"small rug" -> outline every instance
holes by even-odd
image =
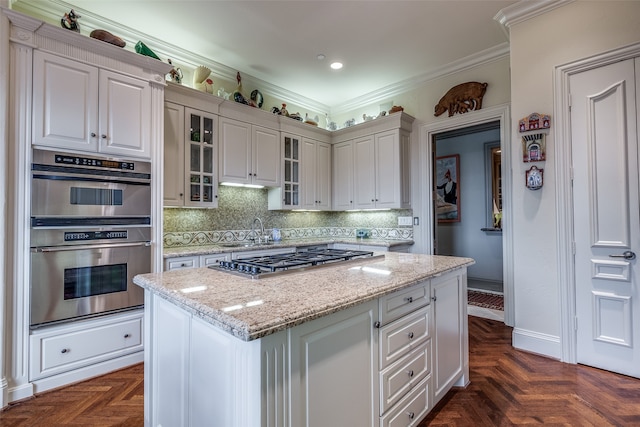
[[[468,290],[468,304],[481,307],[495,310],[504,311],[504,300],[503,295],[481,292],[472,290]]]

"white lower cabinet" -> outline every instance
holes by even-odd
[[[189,256],[166,258],[165,261],[164,271],[168,271],[186,268],[208,267],[212,265],[216,265],[221,261],[228,261],[232,258],[230,253],[226,253],[222,254],[213,254]]]
[[[325,426],[377,426],[377,410],[378,404],[376,378],[371,374],[377,370],[377,332],[373,326],[377,318],[378,309],[376,300],[300,325],[290,330],[291,360],[291,425],[300,427]]]
[[[103,316],[96,318],[32,330],[30,337],[30,363],[29,372],[30,380],[35,383],[38,392],[54,387],[94,376],[141,361],[141,357],[131,357],[122,363],[112,361],[137,353],[142,357],[143,343],[143,310],[135,311]]]
[[[448,391],[452,386],[465,386],[469,380],[468,342],[467,297],[467,281],[466,270],[445,274],[431,280],[431,288],[433,304],[433,318],[434,380],[433,384],[434,392],[434,404],[438,402]]]
[[[382,246],[357,244],[337,243],[333,243],[331,247],[334,249],[355,250],[367,251],[380,252],[408,252],[410,245],[406,244],[407,245]]]
[[[145,427],[221,425],[227,427],[308,427],[321,426],[404,427],[417,425],[452,385],[465,385],[468,380],[468,356],[466,318],[466,299],[460,299],[460,293],[466,290],[466,271],[459,269],[381,297],[252,341],[243,341],[149,291],[145,291],[145,379]]]

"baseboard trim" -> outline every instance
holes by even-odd
[[[25,399],[31,397],[34,393],[34,389],[32,383],[28,383],[12,388],[8,388],[8,401],[3,403],[8,404],[17,401]]]
[[[33,393],[39,393],[85,380],[136,364],[143,362],[144,358],[144,351],[140,351],[135,353],[130,354],[114,359],[109,360],[64,373],[33,381]]]
[[[562,352],[560,342],[560,337],[518,328],[514,328],[512,335],[512,344],[515,348],[560,360]]]

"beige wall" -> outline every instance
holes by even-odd
[[[471,81],[487,82],[489,86],[483,100],[483,107],[507,104],[510,100],[509,56],[505,57],[456,73],[437,78],[426,82],[421,86],[404,93],[396,95],[375,104],[337,115],[331,118],[340,126],[348,119],[355,118],[357,123],[363,120],[361,115],[365,114],[374,116],[378,114],[380,104],[391,102],[395,105],[403,106],[405,112],[426,124],[448,119],[447,113],[438,117],[434,117],[434,108],[442,96],[452,87],[458,84]]]
[[[551,341],[560,335],[560,316],[558,272],[556,242],[556,224],[555,179],[557,167],[554,160],[554,93],[553,83],[555,67],[640,41],[640,1],[576,1],[531,20],[512,26],[510,33],[511,53],[511,100],[513,155],[513,177],[514,249],[515,317],[516,335],[520,332],[539,334],[542,341],[547,334]],[[533,112],[551,113],[552,117],[552,129],[547,141],[547,160],[544,164],[544,187],[538,191],[528,191],[524,185],[524,174],[529,165],[522,163],[516,124],[518,119]]]

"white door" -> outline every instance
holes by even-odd
[[[636,92],[639,82],[635,71],[640,65],[640,61],[627,60],[570,76],[572,152],[574,174],[573,191],[577,333],[577,362],[640,378],[640,294],[638,290],[639,273],[638,260],[634,254],[640,252],[638,146],[637,125],[639,121]]]

